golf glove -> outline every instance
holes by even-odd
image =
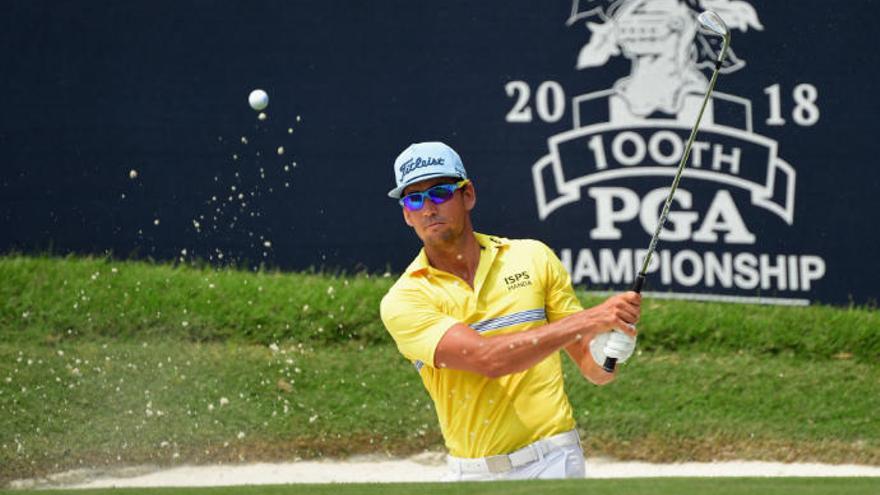
[[[590,343],[590,350],[595,362],[601,366],[605,361],[606,357],[610,357],[617,358],[618,363],[623,363],[633,354],[636,344],[636,339],[620,331],[613,331],[600,334],[593,339]]]

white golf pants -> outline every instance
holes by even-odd
[[[572,431],[537,441],[508,455],[474,459],[465,459],[447,456],[447,471],[441,479],[443,481],[470,481],[495,480],[585,478],[585,461],[577,432]]]

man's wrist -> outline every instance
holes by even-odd
[[[569,316],[566,320],[566,323],[570,325],[569,330],[571,337],[571,341],[569,342],[589,341],[595,336],[595,332],[584,318],[583,311]]]

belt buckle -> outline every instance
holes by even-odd
[[[484,458],[485,459],[487,467],[490,473],[499,473],[511,471],[513,468],[510,458],[506,455],[497,455]]]

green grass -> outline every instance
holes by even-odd
[[[0,258],[0,342],[26,342],[112,338],[132,341],[153,337],[194,341],[230,341],[265,344],[285,340],[327,344],[354,341],[370,344],[390,344],[390,340],[378,317],[378,303],[395,278],[365,275],[337,276],[321,274],[237,271],[162,265],[143,262],[120,262],[103,259],[8,256]],[[771,355],[788,352],[803,357],[828,359],[841,354],[872,363],[880,362],[880,312],[873,308],[817,306],[802,308],[658,300],[647,300],[643,316],[640,348],[715,352],[744,350]],[[595,304],[600,299],[580,294],[585,304]]]
[[[379,323],[377,306],[393,278],[222,270],[76,258],[58,259],[11,256],[0,259],[0,470],[0,482],[78,467],[281,460],[373,452],[404,454],[443,447],[432,405],[413,367],[400,356]],[[639,355],[626,365],[619,381],[601,389],[582,381],[566,358],[567,389],[590,454],[656,461],[733,459],[800,460],[880,464],[880,371],[877,339],[880,317],[874,308],[789,308],[645,300]]]
[[[378,301],[394,280],[367,276],[337,277],[319,274],[239,271],[230,269],[216,271],[182,266],[159,265],[146,262],[124,262],[87,258],[38,258],[13,256],[0,258],[0,325],[2,342],[25,342],[104,338],[127,340],[155,337],[193,341],[232,341],[265,344],[290,339],[328,343],[356,340],[389,342],[378,318]]]
[[[54,490],[48,493],[63,495],[103,495],[107,494],[134,495],[188,494],[195,495],[248,495],[252,494],[269,495],[299,495],[303,494],[326,495],[370,494],[383,495],[423,494],[428,495],[467,495],[471,494],[490,495],[531,495],[537,493],[551,493],[555,495],[581,495],[585,493],[610,493],[624,495],[679,495],[711,493],[715,495],[765,495],[788,494],[811,495],[875,494],[880,488],[880,480],[867,478],[721,478],[705,479],[675,478],[647,479],[608,480],[577,480],[466,483],[418,483],[379,484],[279,485],[207,488],[149,488],[70,490]]]
[[[387,450],[402,454],[442,446],[433,408],[413,368],[390,347],[341,346],[318,348],[281,347],[277,353],[265,347],[220,344],[189,344],[153,342],[148,344],[84,344],[24,349],[0,345],[0,380],[11,377],[11,382],[0,382],[0,415],[4,416],[0,461],[6,478],[35,475],[40,465],[51,471],[75,467],[141,463],[176,464],[191,462],[275,460]],[[806,363],[787,356],[768,360],[746,355],[716,357],[647,352],[626,367],[624,379],[601,389],[582,381],[566,360],[567,388],[590,453],[660,461],[732,458],[841,461],[880,464],[880,426],[878,422],[880,370],[862,363],[834,361]]]

